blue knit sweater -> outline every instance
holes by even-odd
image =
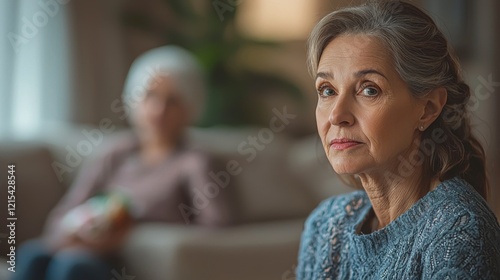
[[[443,182],[434,190],[430,192],[416,203],[407,211],[385,227],[369,234],[361,234],[358,229],[372,210],[367,194],[363,191],[358,191],[326,200],[312,213],[306,222],[299,253],[299,264],[297,268],[297,279],[317,280],[324,279],[500,279],[500,227],[497,220],[480,195],[464,180],[455,178]]]

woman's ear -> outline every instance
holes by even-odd
[[[423,99],[425,104],[423,113],[420,119],[420,123],[425,127],[430,126],[437,118],[440,114],[447,101],[447,91],[444,87],[440,87],[434,89],[427,94]]]

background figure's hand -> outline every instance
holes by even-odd
[[[121,199],[114,196],[108,197],[101,197],[89,199],[87,202],[69,211],[60,223],[61,229],[59,238],[52,238],[55,242],[52,247],[55,251],[69,247],[80,247],[100,253],[107,253],[116,249],[121,245],[132,224],[132,219],[128,212],[127,206]]]
[[[104,227],[96,229],[94,224],[87,224],[83,225],[81,231],[76,233],[71,236],[74,245],[79,246],[83,246],[88,249],[97,253],[104,254],[112,252],[121,246],[129,231],[132,224],[131,219],[126,220],[128,221],[118,224],[109,224]]]

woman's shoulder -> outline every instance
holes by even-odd
[[[317,265],[331,262],[330,255],[332,248],[332,240],[339,240],[336,246],[342,243],[347,236],[348,232],[352,232],[353,227],[371,205],[365,192],[362,190],[328,198],[320,203],[318,207],[310,214],[305,224],[305,228],[302,234],[299,255],[299,266],[298,270],[300,275],[306,271],[318,271]]]
[[[104,166],[108,167],[117,165],[121,162],[137,149],[139,145],[138,140],[136,136],[132,131],[128,130],[122,130],[106,137],[105,137],[98,147],[89,154],[87,159],[85,161],[85,166]]]
[[[471,226],[480,227],[485,226],[500,231],[500,228],[497,219],[485,200],[477,193],[471,185],[464,180],[459,178],[452,178],[441,183],[436,190],[432,200],[429,202],[434,204],[438,211],[431,211],[437,218],[441,217],[444,220],[459,220],[463,222],[468,221]],[[457,222],[457,226],[462,223]]]
[[[132,130],[122,130],[111,135],[104,140],[101,147],[97,151],[96,156],[102,158],[115,157],[125,153],[128,153],[138,148],[139,144],[137,136]]]
[[[476,247],[488,248],[481,252],[500,259],[500,226],[497,219],[483,198],[464,179],[454,178],[441,183],[436,190],[432,192],[432,198],[425,203],[432,206],[426,210],[425,224],[422,228],[431,241],[430,248],[445,248],[449,251],[458,250],[472,250]]]
[[[371,204],[367,195],[366,192],[360,190],[345,194],[331,197],[321,202],[313,211],[308,218],[308,222],[311,226],[325,224],[326,220],[339,224],[340,223],[346,223],[355,222],[365,211],[367,207],[371,207]]]
[[[426,210],[425,223],[420,229],[420,238],[427,243],[423,259],[434,265],[427,267],[429,273],[440,279],[452,274],[457,275],[457,271],[465,271],[469,274],[476,275],[478,280],[480,275],[495,275],[497,277],[500,273],[500,228],[497,219],[484,200],[465,180],[455,178],[443,182],[433,193],[433,199],[427,202],[434,205]],[[498,278],[480,277],[483,279],[496,279]]]

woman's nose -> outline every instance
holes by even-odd
[[[354,116],[352,110],[354,100],[350,94],[339,94],[336,98],[332,105],[331,109],[329,113],[329,121],[331,125],[342,126],[351,126],[354,122]]]

